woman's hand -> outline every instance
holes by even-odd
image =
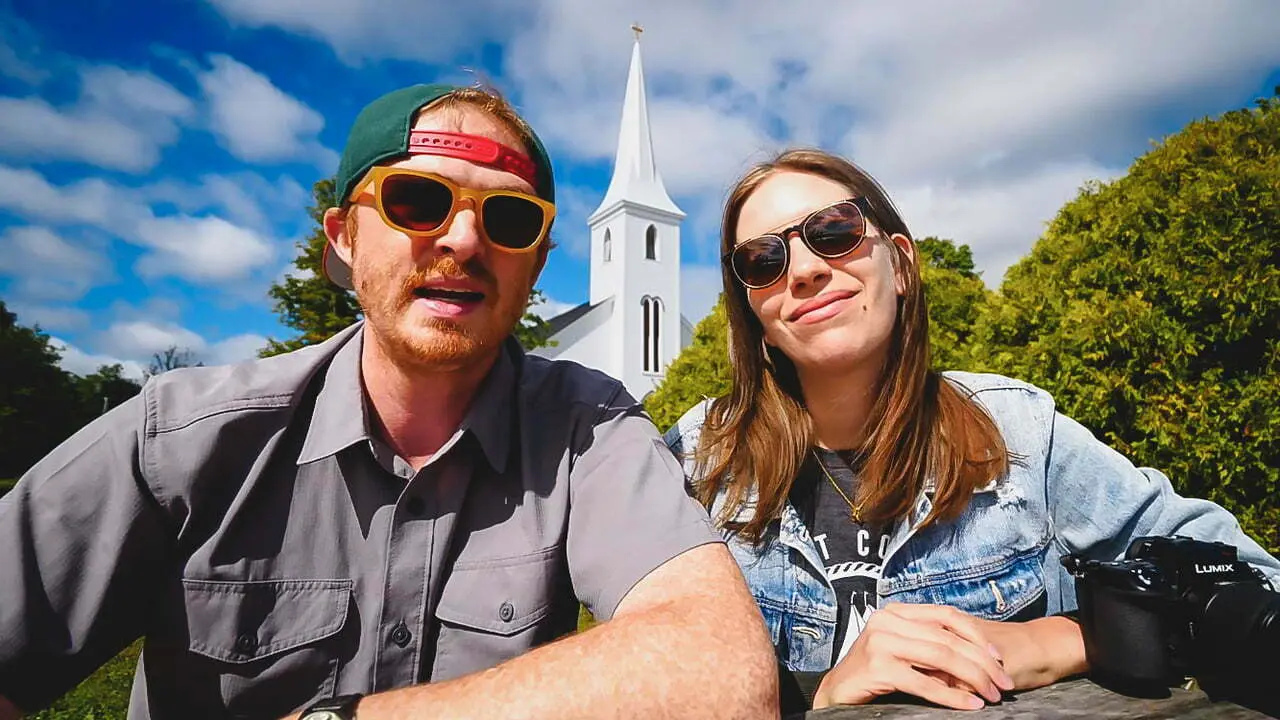
[[[947,707],[958,709],[979,709],[985,705],[984,701],[999,702],[1002,690],[1014,690],[1015,682],[1001,665],[1001,651],[988,638],[981,621],[951,607],[892,603],[872,613],[866,626],[846,655],[824,678],[814,697],[814,709],[836,704],[864,704],[880,695],[901,691]],[[1017,642],[1007,638],[1012,646]]]

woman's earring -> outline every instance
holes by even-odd
[[[765,365],[771,370],[775,369],[774,363],[770,353],[770,350],[768,344],[762,336],[761,341],[762,351]]]

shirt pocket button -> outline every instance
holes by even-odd
[[[258,639],[254,634],[248,633],[242,633],[235,639],[234,648],[240,655],[250,656],[254,654],[258,647]]]
[[[515,611],[513,605],[508,602],[504,602],[499,609],[499,617],[504,622],[509,622],[515,617]]]

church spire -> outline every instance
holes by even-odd
[[[642,29],[633,24],[632,29],[636,33],[627,84],[613,176],[602,203],[592,215],[593,219],[612,209],[623,201],[651,208],[683,218],[684,214],[669,197],[656,167],[648,114],[639,40]]]

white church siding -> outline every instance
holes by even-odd
[[[553,347],[538,348],[532,353],[551,359],[571,360],[613,374],[604,366],[612,365],[611,348],[604,333],[599,332],[600,328],[606,326],[613,311],[613,299],[609,298],[591,308],[563,329],[553,335],[551,339],[557,344]]]

